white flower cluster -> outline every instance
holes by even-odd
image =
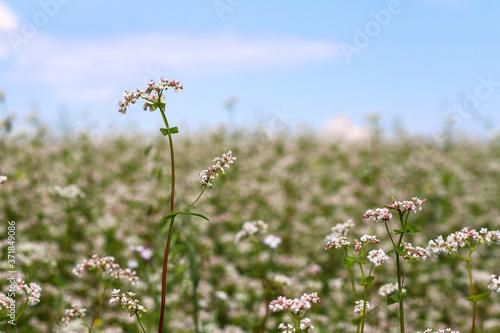
[[[452,330],[451,328],[443,329],[445,330],[441,329],[440,329],[436,332],[432,332],[432,329],[429,328],[427,329],[422,333],[461,333],[458,331]],[[416,332],[419,333],[421,332]]]
[[[423,248],[418,246],[417,247],[413,247],[411,243],[404,243],[404,250],[408,250],[407,254],[403,255],[403,259],[407,260],[411,259],[416,260],[425,260],[428,258],[430,258],[430,254],[429,250]]]
[[[33,306],[40,302],[41,293],[42,289],[41,288],[38,284],[34,283],[29,283],[29,285],[28,285],[21,279],[17,279],[17,286],[19,290],[21,290],[25,292],[28,298],[28,303]]]
[[[3,184],[5,184],[8,179],[6,176],[2,175],[0,175],[0,185]]]
[[[237,243],[244,239],[258,234],[262,234],[266,232],[268,228],[268,227],[267,223],[266,223],[261,220],[257,220],[253,221],[248,221],[243,223],[242,229],[238,232],[237,233],[235,237],[235,242]]]
[[[345,236],[340,236],[336,237],[334,236],[327,240],[325,246],[325,250],[328,250],[333,248],[338,249],[344,246],[346,246],[350,245],[350,243]]]
[[[374,250],[370,251],[367,257],[372,264],[373,264],[377,267],[389,260],[389,256],[386,255],[383,249],[377,249],[379,250]]]
[[[412,211],[417,214],[417,210],[420,211],[422,210],[422,205],[426,200],[427,199],[422,200],[417,197],[413,197],[411,201],[396,201],[393,197],[392,200],[392,205],[386,205],[389,209],[393,209],[398,211],[399,212],[404,213],[408,211]]]
[[[162,101],[164,96],[162,96],[163,91],[173,88],[177,92],[183,89],[183,86],[179,84],[179,81],[175,80],[170,80],[165,78],[161,78],[160,83],[156,84],[152,79],[148,84],[148,86],[146,89],[142,90],[137,89],[137,92],[133,92],[125,91],[123,95],[125,100],[118,103],[119,107],[119,112],[126,114],[127,108],[130,104],[135,104],[138,99],[141,98],[145,100],[144,104],[143,109],[153,111],[157,108],[155,104]]]
[[[282,243],[282,240],[280,236],[276,234],[271,234],[267,236],[266,236],[263,241],[263,244],[271,248],[271,249],[275,249],[279,246],[278,245]]]
[[[148,312],[147,308],[139,304],[139,300],[135,299],[135,293],[133,292],[124,293],[120,294],[120,290],[115,288],[112,292],[112,297],[109,304],[121,304],[122,308],[127,310],[131,316],[137,314],[140,318],[144,312]]]
[[[364,219],[371,219],[377,223],[380,222],[389,222],[392,218],[392,214],[390,214],[387,208],[376,208],[375,210],[371,210],[371,209],[367,210],[365,214],[361,217]]]
[[[379,289],[378,292],[378,293],[380,296],[385,297],[390,294],[393,293],[398,292],[398,284],[396,283],[390,283],[382,285]],[[403,294],[404,293],[407,291],[404,287],[402,290]]]
[[[204,170],[199,173],[200,181],[203,187],[208,186],[210,189],[213,185],[215,180],[222,172],[223,176],[225,173],[225,168],[229,168],[234,162],[237,158],[232,156],[232,150],[227,153],[223,154],[219,157],[214,158],[212,162],[216,163],[210,167],[206,170]]]
[[[311,303],[320,303],[320,298],[318,297],[316,292],[309,294],[304,293],[300,299],[287,299],[286,297],[280,296],[277,300],[273,300],[270,304],[268,308],[274,312],[284,311],[284,310],[288,312],[294,322],[295,323],[299,323],[298,327],[292,326],[294,325],[281,323],[278,327],[279,330],[286,332],[296,332],[297,330],[302,331],[306,331],[311,328],[314,328],[310,319],[304,317],[307,310],[311,307]]]
[[[369,302],[367,300],[366,303],[366,309],[365,306],[365,301],[363,300],[356,300],[355,303],[354,312],[356,316],[362,316],[371,309],[371,306]]]
[[[53,187],[54,191],[60,196],[64,198],[71,199],[83,198],[85,195],[77,185],[73,184],[70,185],[65,187],[62,187],[58,185],[57,185]]]
[[[309,294],[303,294],[300,299],[294,298],[296,299],[288,299],[283,296],[279,296],[277,300],[273,300],[269,305],[269,309],[273,311],[273,312],[277,312],[285,310],[293,314],[304,314],[311,307],[311,303],[320,303],[320,298],[318,297],[316,292]]]
[[[427,249],[433,256],[437,256],[440,254],[451,256],[458,253],[459,248],[467,246],[473,240],[479,243],[483,243],[487,246],[493,244],[500,244],[500,230],[495,230],[489,231],[485,228],[482,228],[478,233],[476,230],[465,227],[461,230],[453,233],[447,236],[446,240],[441,236],[434,240],[429,241]]]
[[[493,292],[496,292],[500,294],[500,279],[498,275],[491,275],[491,279],[489,285],[488,284],[488,289]]]
[[[59,320],[62,324],[63,326],[67,326],[69,323],[69,321],[75,318],[82,318],[84,317],[86,313],[86,309],[82,308],[75,304],[73,304],[70,308],[65,310],[65,316],[60,318]]]
[[[9,297],[2,293],[0,293],[0,312],[5,312],[16,302],[10,297]]]
[[[122,279],[126,279],[133,285],[138,282],[138,277],[136,276],[136,272],[129,269],[122,269],[119,264],[115,263],[115,258],[110,256],[101,258],[94,254],[90,260],[84,260],[74,268],[72,273],[81,278],[83,272],[86,270],[92,271],[97,270],[103,273],[107,273],[114,278]]]

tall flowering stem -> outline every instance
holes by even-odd
[[[385,205],[387,208],[378,208],[374,210],[368,210],[362,217],[366,219],[371,219],[377,222],[383,222],[394,248],[390,253],[395,252],[396,256],[396,270],[398,285],[398,295],[388,295],[388,304],[391,304],[395,302],[399,302],[400,326],[401,333],[405,333],[404,312],[404,300],[408,295],[403,290],[403,281],[401,273],[401,268],[400,257],[404,257],[408,252],[404,247],[404,243],[403,238],[406,233],[415,233],[421,231],[416,226],[408,222],[408,218],[411,211],[416,213],[422,209],[422,205],[427,199],[422,200],[414,196],[411,200],[397,201],[392,197],[392,205]],[[398,214],[401,226],[401,229],[393,231],[400,236],[396,245],[390,231],[388,225],[392,218],[392,215],[388,209],[395,210]]]
[[[119,102],[119,111],[125,114],[129,105],[134,104],[140,99],[144,100],[143,109],[151,111],[160,110],[160,111],[165,128],[159,129],[164,136],[168,136],[170,153],[171,171],[170,204],[170,213],[161,219],[162,222],[169,222],[168,232],[163,261],[162,280],[162,288],[160,318],[158,332],[162,333],[164,324],[165,309],[166,303],[166,280],[169,252],[173,231],[173,227],[176,216],[180,214],[191,215],[197,216],[209,220],[205,216],[187,211],[200,199],[207,186],[211,188],[216,178],[221,174],[225,174],[225,170],[231,165],[236,158],[232,156],[231,151],[213,160],[216,164],[199,174],[202,188],[201,193],[193,203],[187,207],[177,212],[174,210],[175,188],[175,159],[172,135],[179,132],[177,127],[170,127],[165,113],[164,92],[169,89],[174,89],[176,93],[184,88],[179,83],[179,81],[162,78],[158,84],[153,81],[149,82],[147,88],[143,90],[137,89],[137,92],[132,92],[126,91],[124,94],[124,100]]]
[[[487,247],[492,244],[500,244],[500,230],[492,230],[488,231],[485,227],[478,231],[466,227],[447,236],[446,240],[441,236],[434,240],[430,240],[427,249],[435,258],[442,253],[448,256],[455,256],[459,259],[467,262],[467,267],[468,271],[471,294],[472,295],[466,298],[473,303],[472,320],[472,325],[471,332],[475,333],[476,316],[477,308],[477,302],[485,299],[489,296],[490,292],[480,294],[476,295],[474,291],[471,265],[472,261],[472,254],[482,243]],[[459,248],[468,247],[469,253],[467,257],[462,256],[459,252]]]

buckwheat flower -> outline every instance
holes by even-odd
[[[492,244],[492,243],[496,244],[500,244],[500,231],[498,230],[494,230],[490,231],[487,231],[486,235],[483,237],[485,245],[488,246]]]
[[[488,289],[493,292],[496,292],[500,294],[500,280],[498,275],[491,275],[491,279],[489,285],[488,284]]]
[[[84,260],[73,269],[73,273],[80,278],[85,270],[92,271],[96,270],[102,273],[108,273],[111,277],[121,279],[126,279],[133,285],[138,282],[138,277],[136,276],[136,272],[129,269],[122,269],[119,264],[115,263],[115,258],[110,256],[101,258],[94,254],[90,260]]]
[[[272,249],[276,249],[278,246],[278,245],[282,243],[282,241],[278,234],[271,234],[267,236],[266,236],[263,241],[263,244],[268,246]]]
[[[2,175],[0,175],[0,184],[5,184],[8,179],[6,176]]]
[[[390,214],[387,208],[376,208],[374,211],[370,209],[366,211],[366,213],[361,217],[364,219],[371,219],[377,223],[380,222],[389,222],[392,218],[392,214]]]
[[[81,198],[85,197],[85,195],[77,185],[73,184],[70,185],[65,187],[62,187],[58,185],[57,185],[53,187],[54,191],[61,197],[69,199],[74,199]]]
[[[354,312],[356,316],[361,316],[365,315],[365,313],[364,311],[368,312],[370,310],[371,306],[369,302],[367,300],[366,303],[366,310],[365,307],[365,301],[363,300],[356,300],[355,303]]]
[[[218,290],[219,291],[215,291],[214,295],[215,297],[224,301],[227,301],[229,298],[226,292]]]
[[[143,313],[148,312],[147,308],[139,304],[139,300],[135,299],[135,292],[121,293],[119,289],[114,289],[112,292],[112,297],[110,300],[110,304],[121,304],[122,308],[127,310],[130,314],[131,317],[136,314],[141,317]]]
[[[279,324],[278,329],[286,333],[291,333],[296,331],[293,325],[289,324],[285,325],[284,323],[280,323],[280,326]]]
[[[388,295],[399,291],[397,283],[390,283],[382,285],[379,289],[378,292],[378,293],[380,296],[385,297]],[[404,287],[402,290],[403,294],[404,293],[407,291]]]
[[[67,326],[72,319],[77,318],[82,318],[84,317],[86,313],[86,309],[82,308],[77,305],[73,304],[70,308],[65,310],[65,315],[59,319],[63,326]]]
[[[312,326],[312,322],[311,319],[307,318],[303,318],[300,322],[300,324],[299,328],[301,331],[305,331],[309,329],[314,329],[314,326]]]
[[[8,311],[9,308],[11,308],[12,304],[15,304],[15,300],[10,297],[9,297],[2,293],[0,293],[0,312],[4,312]]]
[[[413,247],[411,243],[405,243],[403,240],[404,250],[409,252],[406,253],[408,254],[403,255],[403,259],[408,260],[425,260],[430,257],[430,251],[421,247],[417,246],[418,247]]]
[[[42,289],[39,285],[35,283],[30,283],[28,286],[23,280],[18,278],[17,281],[17,286],[19,290],[24,291],[28,298],[28,303],[33,306],[40,302],[41,293]]]
[[[338,249],[344,246],[346,246],[350,245],[350,243],[347,239],[347,238],[343,236],[338,236],[340,237],[332,237],[330,240],[326,241],[325,248],[325,250],[328,250],[333,248]]]
[[[380,243],[380,240],[374,235],[369,235],[365,234],[365,235],[360,238],[360,239],[363,243],[368,244]]]
[[[246,238],[259,234],[265,233],[268,229],[268,225],[264,222],[260,220],[256,220],[254,221],[248,221],[243,224],[242,229],[236,234],[235,238],[235,242],[237,243]]]
[[[296,314],[303,314],[311,307],[311,303],[319,303],[320,299],[317,295],[317,293],[307,294],[306,293],[301,296],[300,300],[296,298],[292,300],[282,296],[279,296],[277,300],[273,300],[269,305],[269,309],[273,311],[273,312],[277,312],[285,310],[291,313]]]
[[[163,92],[168,90],[172,88],[176,93],[184,88],[183,87],[178,80],[170,80],[162,77],[158,84],[153,80],[150,81],[146,89],[142,90],[137,89],[136,92],[125,91],[123,95],[124,99],[118,103],[119,107],[119,112],[126,114],[128,106],[136,103],[138,99],[144,99],[144,104],[143,109],[152,111],[156,110],[159,103],[164,104],[163,99]]]
[[[393,197],[392,200],[392,205],[386,205],[387,208],[396,210],[397,211],[401,213],[405,213],[408,211],[412,211],[415,213],[422,210],[422,204],[427,200],[425,199],[422,200],[417,197],[413,197],[411,201],[396,201]]]
[[[383,249],[377,249],[379,250],[374,250],[370,251],[367,257],[372,264],[374,264],[376,267],[382,265],[380,264],[384,264],[389,258],[385,253]]]
[[[210,188],[212,187],[216,178],[221,174],[225,175],[225,169],[227,169],[233,164],[237,157],[233,157],[231,150],[227,153],[221,155],[223,156],[214,158],[212,161],[216,163],[210,167],[206,170],[201,171],[199,174],[200,180],[202,187],[208,186]]]

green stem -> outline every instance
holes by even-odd
[[[136,312],[136,316],[139,324],[143,332],[146,333],[146,331],[143,326],[139,317]]]
[[[402,281],[402,288],[404,288],[404,282],[408,267],[409,267],[409,263],[410,261],[408,258],[407,262],[403,276]]]
[[[195,201],[191,204],[185,208],[179,211],[180,212],[176,212],[174,213],[179,213],[187,210],[196,204],[201,197],[204,192],[206,188],[204,185],[201,192]]]
[[[404,311],[403,300],[404,302],[402,295],[403,294],[402,289],[403,289],[400,272],[400,255],[396,252],[397,276],[398,280],[398,288],[400,300],[399,304],[400,320],[401,333],[405,333],[404,318]],[[398,244],[398,248],[400,247],[403,236],[403,234],[401,234]]]
[[[103,289],[97,311],[92,322],[90,326],[90,328],[93,328],[94,324],[98,317],[102,304],[105,294],[105,293],[109,286],[111,282],[106,285],[105,284],[102,277],[102,272],[99,272],[99,275]],[[89,330],[90,332],[90,329]]]
[[[471,267],[470,261],[467,261],[467,266],[469,275],[469,279],[471,291],[471,296],[474,296],[474,292]],[[477,306],[477,301],[475,301],[474,300],[473,305],[472,325],[471,333],[475,333],[476,310]],[[468,257],[470,260],[471,255],[473,250],[471,250]]]
[[[163,332],[164,315],[165,311],[166,295],[166,277],[168,260],[170,244],[171,240],[174,221],[174,217],[170,221],[169,229],[165,251],[163,264],[162,281],[162,296],[160,314],[160,320],[158,332],[161,333]],[[160,110],[162,117],[164,123],[167,129],[168,133],[169,145],[170,149],[171,161],[171,193],[170,208],[172,214],[174,211],[175,179],[175,162],[173,144],[172,136],[165,113],[164,106],[160,106]],[[157,100],[161,100],[161,92],[160,94]]]

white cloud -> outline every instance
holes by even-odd
[[[99,87],[104,91],[112,91],[109,87],[116,86],[116,80],[129,81],[148,76],[148,68],[159,68],[168,73],[186,76],[217,76],[244,73],[252,73],[277,69],[291,69],[313,63],[337,58],[340,54],[335,43],[295,37],[281,37],[249,38],[230,33],[223,33],[207,35],[197,35],[166,33],[104,37],[92,39],[57,38],[39,34],[20,47],[20,51],[16,56],[8,76],[16,81],[27,80],[45,85],[52,85],[60,94],[59,98],[67,97],[74,88],[94,90]]]
[[[0,3],[0,31],[11,31],[15,30],[18,26],[19,22],[18,18],[14,13],[5,3],[1,2]]]

